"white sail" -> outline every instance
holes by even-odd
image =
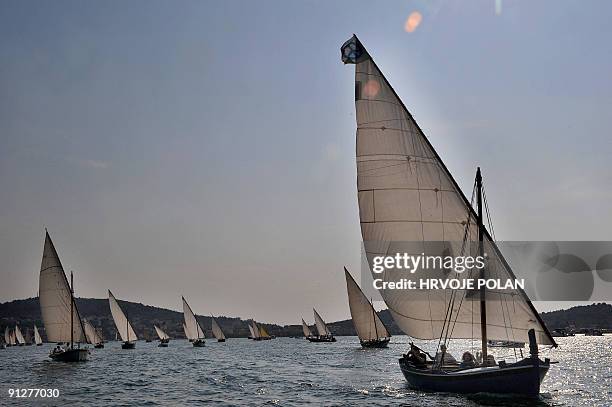
[[[312,336],[312,333],[309,327],[303,319],[302,320],[302,325],[304,336],[307,337]]]
[[[313,308],[315,323],[319,336],[330,336],[332,335],[324,321],[315,309]]]
[[[225,336],[219,325],[214,317],[211,317],[212,325],[212,330],[213,334],[217,340],[222,340],[227,338]]]
[[[132,342],[138,340],[138,338],[133,329],[128,319],[121,308],[116,299],[110,290],[108,290],[110,310],[118,332],[123,342]]]
[[[15,326],[15,335],[17,344],[25,344],[26,342],[22,333],[19,327],[20,326]]]
[[[461,251],[464,238],[469,243],[477,242],[478,230],[475,212],[444,164],[386,79],[358,39],[354,36],[342,46],[343,62],[355,64],[355,90],[357,131],[356,150],[358,199],[362,237],[368,261],[372,269],[374,256],[404,253],[398,249],[404,242],[415,251],[409,254],[442,255],[471,255]],[[423,339],[436,339],[442,337],[451,296],[447,290],[390,290],[380,290],[383,297],[399,327],[410,336]],[[520,289],[488,292],[486,301],[487,321],[487,334],[490,339],[528,342],[527,330],[534,328],[539,344],[555,344],[552,337],[524,292]],[[452,338],[480,338],[480,312],[478,304],[471,300],[474,293],[458,292],[455,298],[464,299],[453,303]],[[505,279],[515,277],[498,249],[487,232],[484,245],[488,258],[486,278]],[[375,276],[386,281],[398,281],[402,278],[414,279],[415,275],[405,270],[395,270]],[[429,278],[447,278],[448,273],[441,269],[439,274],[429,274]],[[478,278],[468,272],[455,278]]]
[[[192,335],[190,334],[188,329],[184,322],[183,323],[183,327],[185,335],[187,339],[191,339],[192,337]]]
[[[162,329],[155,325],[154,324],[154,328],[160,340],[167,340],[171,338],[162,330]]]
[[[248,326],[250,333],[250,337],[253,338],[254,336],[254,332],[252,327],[249,323]]]
[[[186,301],[182,296],[185,325],[187,327],[188,339],[194,340],[199,339],[205,338],[204,333],[195,315]]]
[[[15,332],[16,331],[12,330],[10,332],[10,343],[11,345],[15,345],[17,344],[16,339]]]
[[[42,319],[44,324],[47,340],[51,342],[69,342],[86,343],[86,337],[76,303],[72,300],[73,296],[63,268],[55,248],[48,233],[46,233],[40,272],[39,285],[39,299]],[[71,336],[71,326],[72,324],[72,339]]]
[[[6,344],[11,344],[11,337],[10,330],[8,326],[5,326],[4,336],[4,340]]]
[[[252,322],[251,332],[252,330],[252,337],[254,338],[258,338],[261,336],[260,333],[259,328],[254,320]]]
[[[43,342],[39,332],[36,325],[34,325],[34,339],[36,344],[42,344]]]
[[[391,336],[375,311],[371,303],[363,293],[351,275],[345,268],[345,276],[349,302],[349,306],[354,326],[361,341],[369,341],[381,338],[387,338]]]
[[[89,321],[85,320],[84,322],[83,320],[86,335],[89,343],[92,344],[99,344],[103,342],[103,341],[99,334]]]

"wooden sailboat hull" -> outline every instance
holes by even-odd
[[[122,345],[122,349],[134,349],[135,347],[135,342],[124,342]]]
[[[550,366],[549,360],[543,361],[536,359],[528,358],[516,363],[500,366],[484,367],[451,371],[433,371],[430,366],[426,367],[416,367],[404,357],[399,360],[400,367],[410,387],[419,390],[425,391],[470,394],[479,393],[508,394],[519,395],[525,397],[537,397],[540,392],[540,385]]]
[[[41,346],[44,344],[42,343],[37,343],[36,346]]]
[[[321,342],[327,342],[331,343],[332,342],[336,342],[336,338],[332,336],[311,336],[306,338],[311,342],[316,342],[314,343]]]
[[[67,349],[60,352],[49,354],[50,358],[55,361],[66,362],[78,362],[87,361],[89,352],[87,349]]]
[[[160,342],[158,345],[158,347],[168,347],[168,342]]]
[[[390,340],[390,338],[384,338],[380,339],[364,341],[360,341],[362,347],[367,348],[385,348],[387,347]]]
[[[206,341],[202,340],[197,339],[199,340],[194,340],[192,343],[193,347],[203,347],[205,346],[205,342]]]
[[[227,340],[225,339],[218,339],[217,342],[224,342]]]

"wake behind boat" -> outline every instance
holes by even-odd
[[[138,339],[138,338],[129,321],[127,314],[125,314],[110,290],[108,290],[109,302],[111,313],[117,329],[118,334],[123,342],[122,349],[135,349],[135,343]]]
[[[400,253],[428,256],[470,255],[487,256],[486,268],[452,274],[459,279],[475,278],[516,279],[512,271],[483,223],[484,197],[481,174],[478,168],[472,197],[477,199],[477,210],[467,199],[438,155],[361,42],[354,36],[341,46],[342,62],[355,65],[355,100],[357,127],[356,149],[358,201],[363,242],[370,269],[374,269],[373,259],[378,256],[393,256]],[[428,362],[426,356],[416,345],[400,359],[400,367],[410,387],[423,390],[468,393],[482,392],[519,394],[525,396],[537,396],[543,379],[550,365],[550,360],[539,360],[536,338],[542,345],[557,345],[525,293],[520,287],[492,292],[484,287],[478,290],[381,290],[381,294],[399,328],[412,337],[439,341],[439,356]],[[515,363],[497,362],[487,352],[487,340],[503,340],[530,343],[531,356]],[[446,365],[446,347],[452,339],[480,339],[481,358],[465,351],[460,364]],[[412,280],[416,278],[410,271],[394,269],[393,276],[382,275],[392,281]],[[428,278],[448,279],[452,269],[428,270]]]
[[[47,231],[45,231],[45,239],[39,279],[39,299],[43,323],[48,341],[67,344],[65,348],[58,344],[51,352],[49,357],[55,361],[72,362],[86,361],[89,353],[88,349],[79,347],[81,343],[87,343],[86,335],[74,298],[74,280],[71,272],[71,283],[69,284],[55,248]]]
[[[344,269],[349,302],[349,306],[353,323],[357,332],[362,347],[369,348],[385,348],[389,343],[391,336],[386,327],[375,311],[372,302],[368,299],[345,267]]]

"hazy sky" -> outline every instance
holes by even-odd
[[[185,295],[196,313],[253,317],[266,322],[295,323],[312,320],[312,305],[329,321],[349,317],[342,265],[348,265],[358,275],[360,238],[355,181],[354,67],[341,64],[338,47],[355,31],[407,105],[464,190],[470,190],[476,165],[482,166],[497,237],[506,240],[612,240],[610,111],[612,107],[611,3],[603,1],[498,2],[493,1],[313,2],[261,1],[93,1],[2,1],[0,12],[0,301],[36,296],[45,225],[49,229],[66,270],[74,269],[77,296],[104,298],[109,287],[118,298],[180,310],[180,295]],[[412,33],[405,30],[406,19],[415,10],[423,17]]]

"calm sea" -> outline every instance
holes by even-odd
[[[225,343],[208,340],[205,348],[194,348],[185,340],[171,340],[169,348],[158,348],[156,343],[138,342],[135,350],[121,350],[119,341],[107,343],[105,349],[93,349],[89,362],[77,364],[53,363],[47,356],[51,345],[9,348],[0,351],[1,382],[0,405],[10,405],[169,406],[213,404],[218,405],[260,405],[303,406],[307,404],[333,406],[463,406],[496,405],[518,406],[527,405],[556,406],[612,406],[612,336],[559,338],[560,348],[550,351],[542,349],[542,355],[561,362],[552,367],[542,386],[542,396],[537,402],[487,396],[472,397],[444,394],[431,394],[413,391],[408,388],[396,360],[407,349],[408,337],[394,337],[388,349],[361,349],[357,337],[339,337],[337,343],[310,343],[303,339],[280,338],[272,341],[255,342],[245,339],[230,339]],[[58,388],[61,396],[54,400],[8,399],[8,388]],[[496,351],[498,360],[503,354],[514,354],[511,350]]]

